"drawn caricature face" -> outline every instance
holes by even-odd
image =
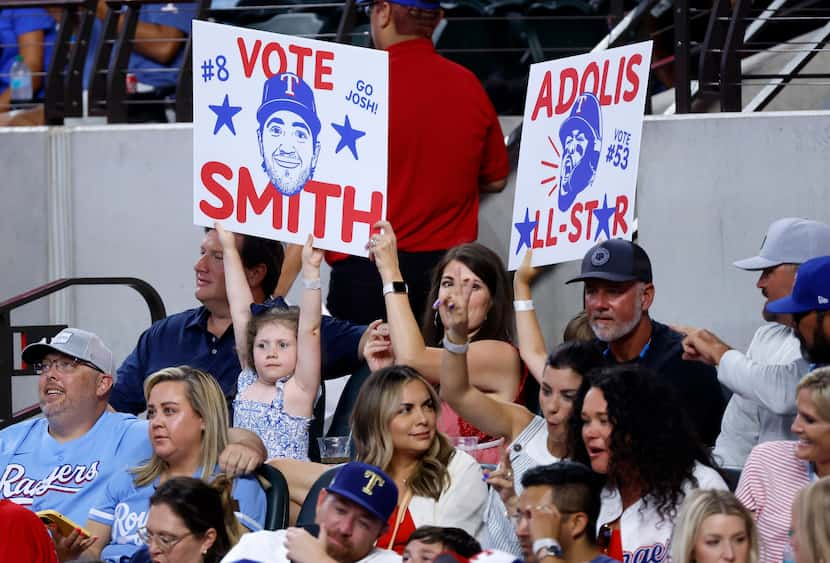
[[[588,145],[588,140],[584,132],[577,129],[573,129],[566,135],[563,148],[564,152],[562,160],[562,185],[563,189],[567,189],[574,171],[579,165],[585,155]]]
[[[272,184],[283,194],[292,195],[300,191],[312,176],[318,159],[320,147],[308,123],[297,113],[283,109],[274,112],[264,121],[262,129],[258,131],[260,151],[265,169]]]

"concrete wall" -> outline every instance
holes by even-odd
[[[653,260],[657,293],[653,311],[655,319],[711,327],[738,348],[746,346],[760,321],[761,295],[754,287],[756,276],[733,268],[731,262],[757,252],[769,221],[789,214],[830,221],[830,161],[825,157],[830,146],[830,111],[745,115],[709,115],[646,119],[638,188],[639,239]],[[202,231],[191,224],[191,130],[188,125],[142,126],[81,126],[60,128],[0,129],[0,170],[5,219],[0,225],[1,300],[57,277],[89,275],[134,276],[147,280],[161,292],[169,313],[195,306],[193,268]],[[150,321],[144,303],[134,291],[124,288],[79,288],[14,315],[13,322],[63,322],[104,334],[120,362]],[[561,282],[578,270],[575,262],[550,268],[534,290],[547,341],[557,343],[567,320],[581,308],[581,284],[566,286]],[[506,257],[513,195],[512,183],[504,193],[486,197],[482,205],[480,239]]]

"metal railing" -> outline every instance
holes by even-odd
[[[25,368],[16,371],[14,361],[14,334],[21,334],[21,342],[36,341],[43,337],[52,337],[67,325],[12,326],[11,321],[11,312],[16,309],[59,291],[71,287],[105,285],[118,285],[130,287],[139,293],[149,308],[152,323],[167,316],[161,295],[147,282],[137,278],[125,277],[80,277],[59,279],[16,296],[0,303],[0,429],[38,414],[39,408],[36,404],[14,412],[12,397],[12,377],[24,375],[34,375],[31,371]]]

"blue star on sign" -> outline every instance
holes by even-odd
[[[219,131],[225,125],[235,137],[236,134],[233,122],[233,117],[243,109],[239,106],[231,106],[229,103],[229,97],[226,93],[222,105],[209,105],[209,108],[215,113],[217,117],[213,133],[215,136]]]
[[[360,138],[366,135],[366,132],[354,129],[351,124],[348,115],[345,115],[344,124],[340,125],[335,123],[331,124],[340,136],[340,140],[335,150],[335,153],[339,153],[343,148],[348,147],[356,160],[359,160],[356,145],[356,141]]]
[[[515,253],[518,255],[519,252],[523,246],[532,247],[532,231],[536,228],[538,221],[530,221],[529,216],[529,209],[526,207],[524,221],[515,223],[514,225],[519,232],[520,236],[518,245]]]
[[[607,238],[610,239],[611,237],[609,225],[609,221],[615,210],[614,207],[608,207],[607,202],[607,194],[605,194],[603,202],[603,207],[594,209],[593,213],[597,220],[597,228],[594,240],[595,242],[597,240],[601,232],[605,232]]]

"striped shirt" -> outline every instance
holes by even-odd
[[[789,541],[788,535],[790,527],[792,505],[798,492],[810,482],[811,474],[808,462],[798,459],[795,455],[796,441],[773,441],[757,445],[751,452],[741,475],[736,494],[739,500],[750,510],[754,512],[759,532],[761,552],[760,561],[774,563],[782,561],[784,550]]]
[[[546,420],[539,416],[535,416],[533,420],[528,424],[509,446],[511,463],[514,476],[514,486],[517,496],[522,493],[521,479],[524,473],[533,467],[554,463],[560,460],[548,451],[547,446],[548,430]],[[520,556],[522,552],[519,542],[511,522],[506,515],[506,508],[499,495],[492,487],[489,491],[488,501],[485,518],[488,530],[488,536],[483,542],[487,547],[500,550]]]

